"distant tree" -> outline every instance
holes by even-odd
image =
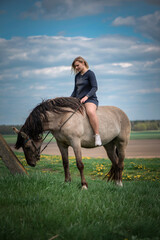
[[[153,120],[151,121],[131,121],[131,127],[132,131],[138,131],[153,130],[159,130],[160,128],[160,120]]]
[[[9,135],[14,134],[12,127],[16,127],[18,129],[22,128],[21,127],[21,125],[0,125],[0,134],[5,135]]]
[[[146,125],[146,130],[158,130],[158,123],[156,122],[147,122]]]
[[[142,121],[136,120],[138,121],[131,121],[131,130],[134,131],[138,131],[155,130],[160,130],[160,120]],[[12,131],[12,127],[17,127],[15,128],[19,129],[23,126],[21,125],[0,125],[0,134],[5,135],[10,135],[14,134],[13,129]]]
[[[136,131],[145,131],[146,130],[146,126],[145,123],[141,122],[137,122],[139,123],[135,124],[134,129]]]

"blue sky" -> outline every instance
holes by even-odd
[[[134,0],[90,0],[86,1],[80,0],[42,0],[38,1],[8,0],[0,0],[0,113],[0,124],[23,124],[26,118],[34,107],[44,99],[65,96],[70,96],[74,86],[74,76],[71,72],[70,66],[74,58],[80,55],[84,57],[88,61],[91,70],[95,72],[97,79],[99,88],[97,94],[99,99],[100,105],[113,105],[119,107],[125,111],[131,120],[143,120],[160,119],[160,0],[144,0],[140,1]]]

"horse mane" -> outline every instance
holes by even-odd
[[[79,99],[71,97],[57,97],[59,98],[44,100],[33,109],[20,130],[20,132],[22,131],[26,133],[30,138],[36,141],[41,139],[42,138],[43,130],[43,120],[48,121],[48,119],[47,112],[62,113],[75,111],[76,110],[83,114],[84,108],[81,104]],[[21,135],[22,134],[18,133],[17,141],[14,148],[18,149],[24,145],[24,140]]]

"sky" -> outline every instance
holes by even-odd
[[[38,0],[0,0],[0,124],[23,124],[33,108],[43,100],[58,97],[67,97],[71,95],[74,87],[74,75],[71,71],[71,62],[78,56],[84,57],[87,61],[91,70],[95,73],[98,84],[98,89],[97,94],[99,101],[99,105],[110,105],[119,107],[127,114],[130,120],[160,120],[160,0],[98,0]]]

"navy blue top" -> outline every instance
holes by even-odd
[[[81,99],[85,96],[89,97],[87,98],[89,99],[85,102],[92,102],[96,104],[98,107],[98,100],[96,94],[97,88],[98,90],[97,81],[94,72],[90,70],[89,70],[82,75],[81,75],[80,71],[75,77],[75,85],[74,90],[71,95],[71,97],[75,97]]]

